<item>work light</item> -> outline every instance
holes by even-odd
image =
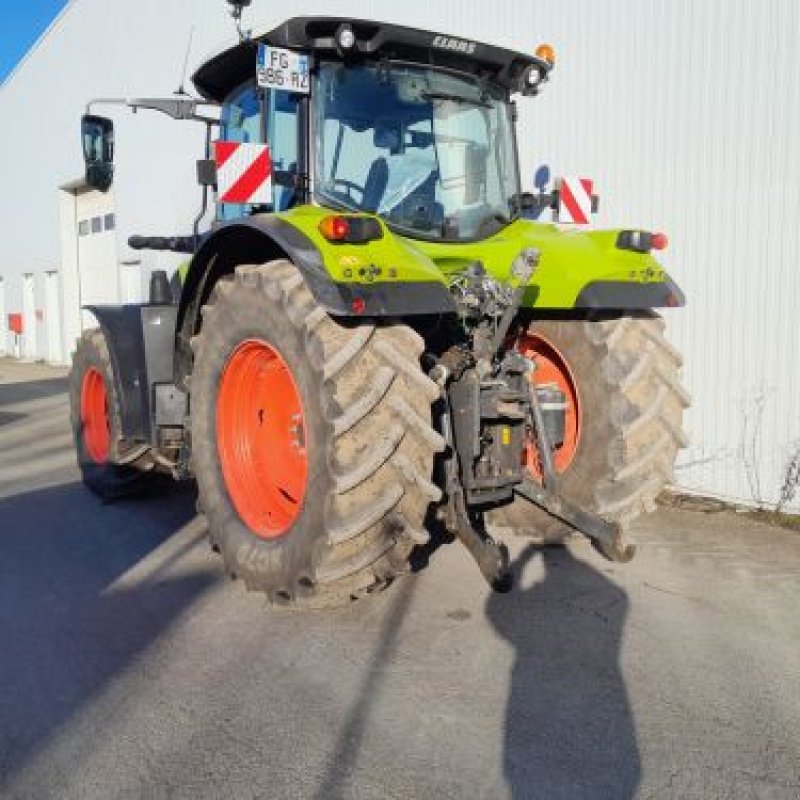
[[[352,27],[348,24],[343,24],[337,29],[336,36],[336,41],[339,49],[344,52],[351,50],[356,45],[356,37]]]

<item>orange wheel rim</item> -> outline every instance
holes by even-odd
[[[111,437],[110,430],[110,422],[108,410],[108,395],[104,378],[100,371],[95,368],[89,368],[82,378],[80,410],[82,436],[85,450],[93,461],[99,464],[107,462],[109,458]]]
[[[217,439],[222,471],[228,493],[239,516],[252,532],[263,539],[275,539],[286,534],[300,515],[306,491],[308,469],[303,408],[299,392],[291,371],[277,350],[263,340],[245,340],[233,351],[224,369],[217,399]]]
[[[553,457],[555,472],[564,473],[573,462],[579,445],[581,430],[581,411],[577,384],[565,358],[553,344],[539,334],[525,334],[517,341],[517,349],[525,356],[535,362],[536,368],[532,375],[535,385],[555,384],[564,395],[566,403],[564,441],[555,451]],[[536,479],[541,481],[542,471],[536,446],[532,441],[525,445],[523,459],[529,470]]]

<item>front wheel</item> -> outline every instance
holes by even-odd
[[[335,604],[387,585],[404,568],[414,544],[426,540],[424,522],[428,506],[442,495],[431,479],[434,456],[445,444],[431,424],[431,405],[440,393],[419,365],[424,340],[405,324],[336,321],[316,303],[296,266],[282,259],[259,266],[239,266],[234,274],[220,280],[204,308],[202,330],[192,341],[195,358],[191,382],[193,465],[198,484],[200,505],[208,520],[211,539],[219,549],[230,573],[242,578],[249,588],[267,593],[273,601],[323,605]]]
[[[561,493],[579,507],[626,526],[640,513],[653,510],[657,496],[672,478],[677,452],[688,443],[682,428],[683,411],[689,404],[689,396],[680,383],[681,356],[664,338],[664,321],[654,313],[620,315],[590,320],[561,319],[533,320],[515,344],[517,348],[537,364],[532,378],[537,385],[556,384],[566,399],[565,439],[553,455]],[[499,534],[508,530],[546,542],[558,542],[572,531],[568,526],[519,497],[512,504],[490,511],[487,524]],[[533,480],[542,480],[535,449],[531,443],[526,452],[526,463]]]

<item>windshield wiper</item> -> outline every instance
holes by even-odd
[[[453,94],[433,92],[421,92],[420,95],[424,100],[431,100],[448,101],[457,103],[483,107],[488,109],[492,109],[492,105],[480,99],[476,99]]]
[[[495,211],[483,217],[480,224],[484,224],[491,221],[497,222],[503,225],[509,224],[513,221],[513,217],[507,215],[497,211]]]

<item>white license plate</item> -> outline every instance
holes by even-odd
[[[268,46],[261,44],[258,51],[257,72],[258,85],[263,88],[307,94],[310,90],[309,69],[308,56],[285,49]]]

